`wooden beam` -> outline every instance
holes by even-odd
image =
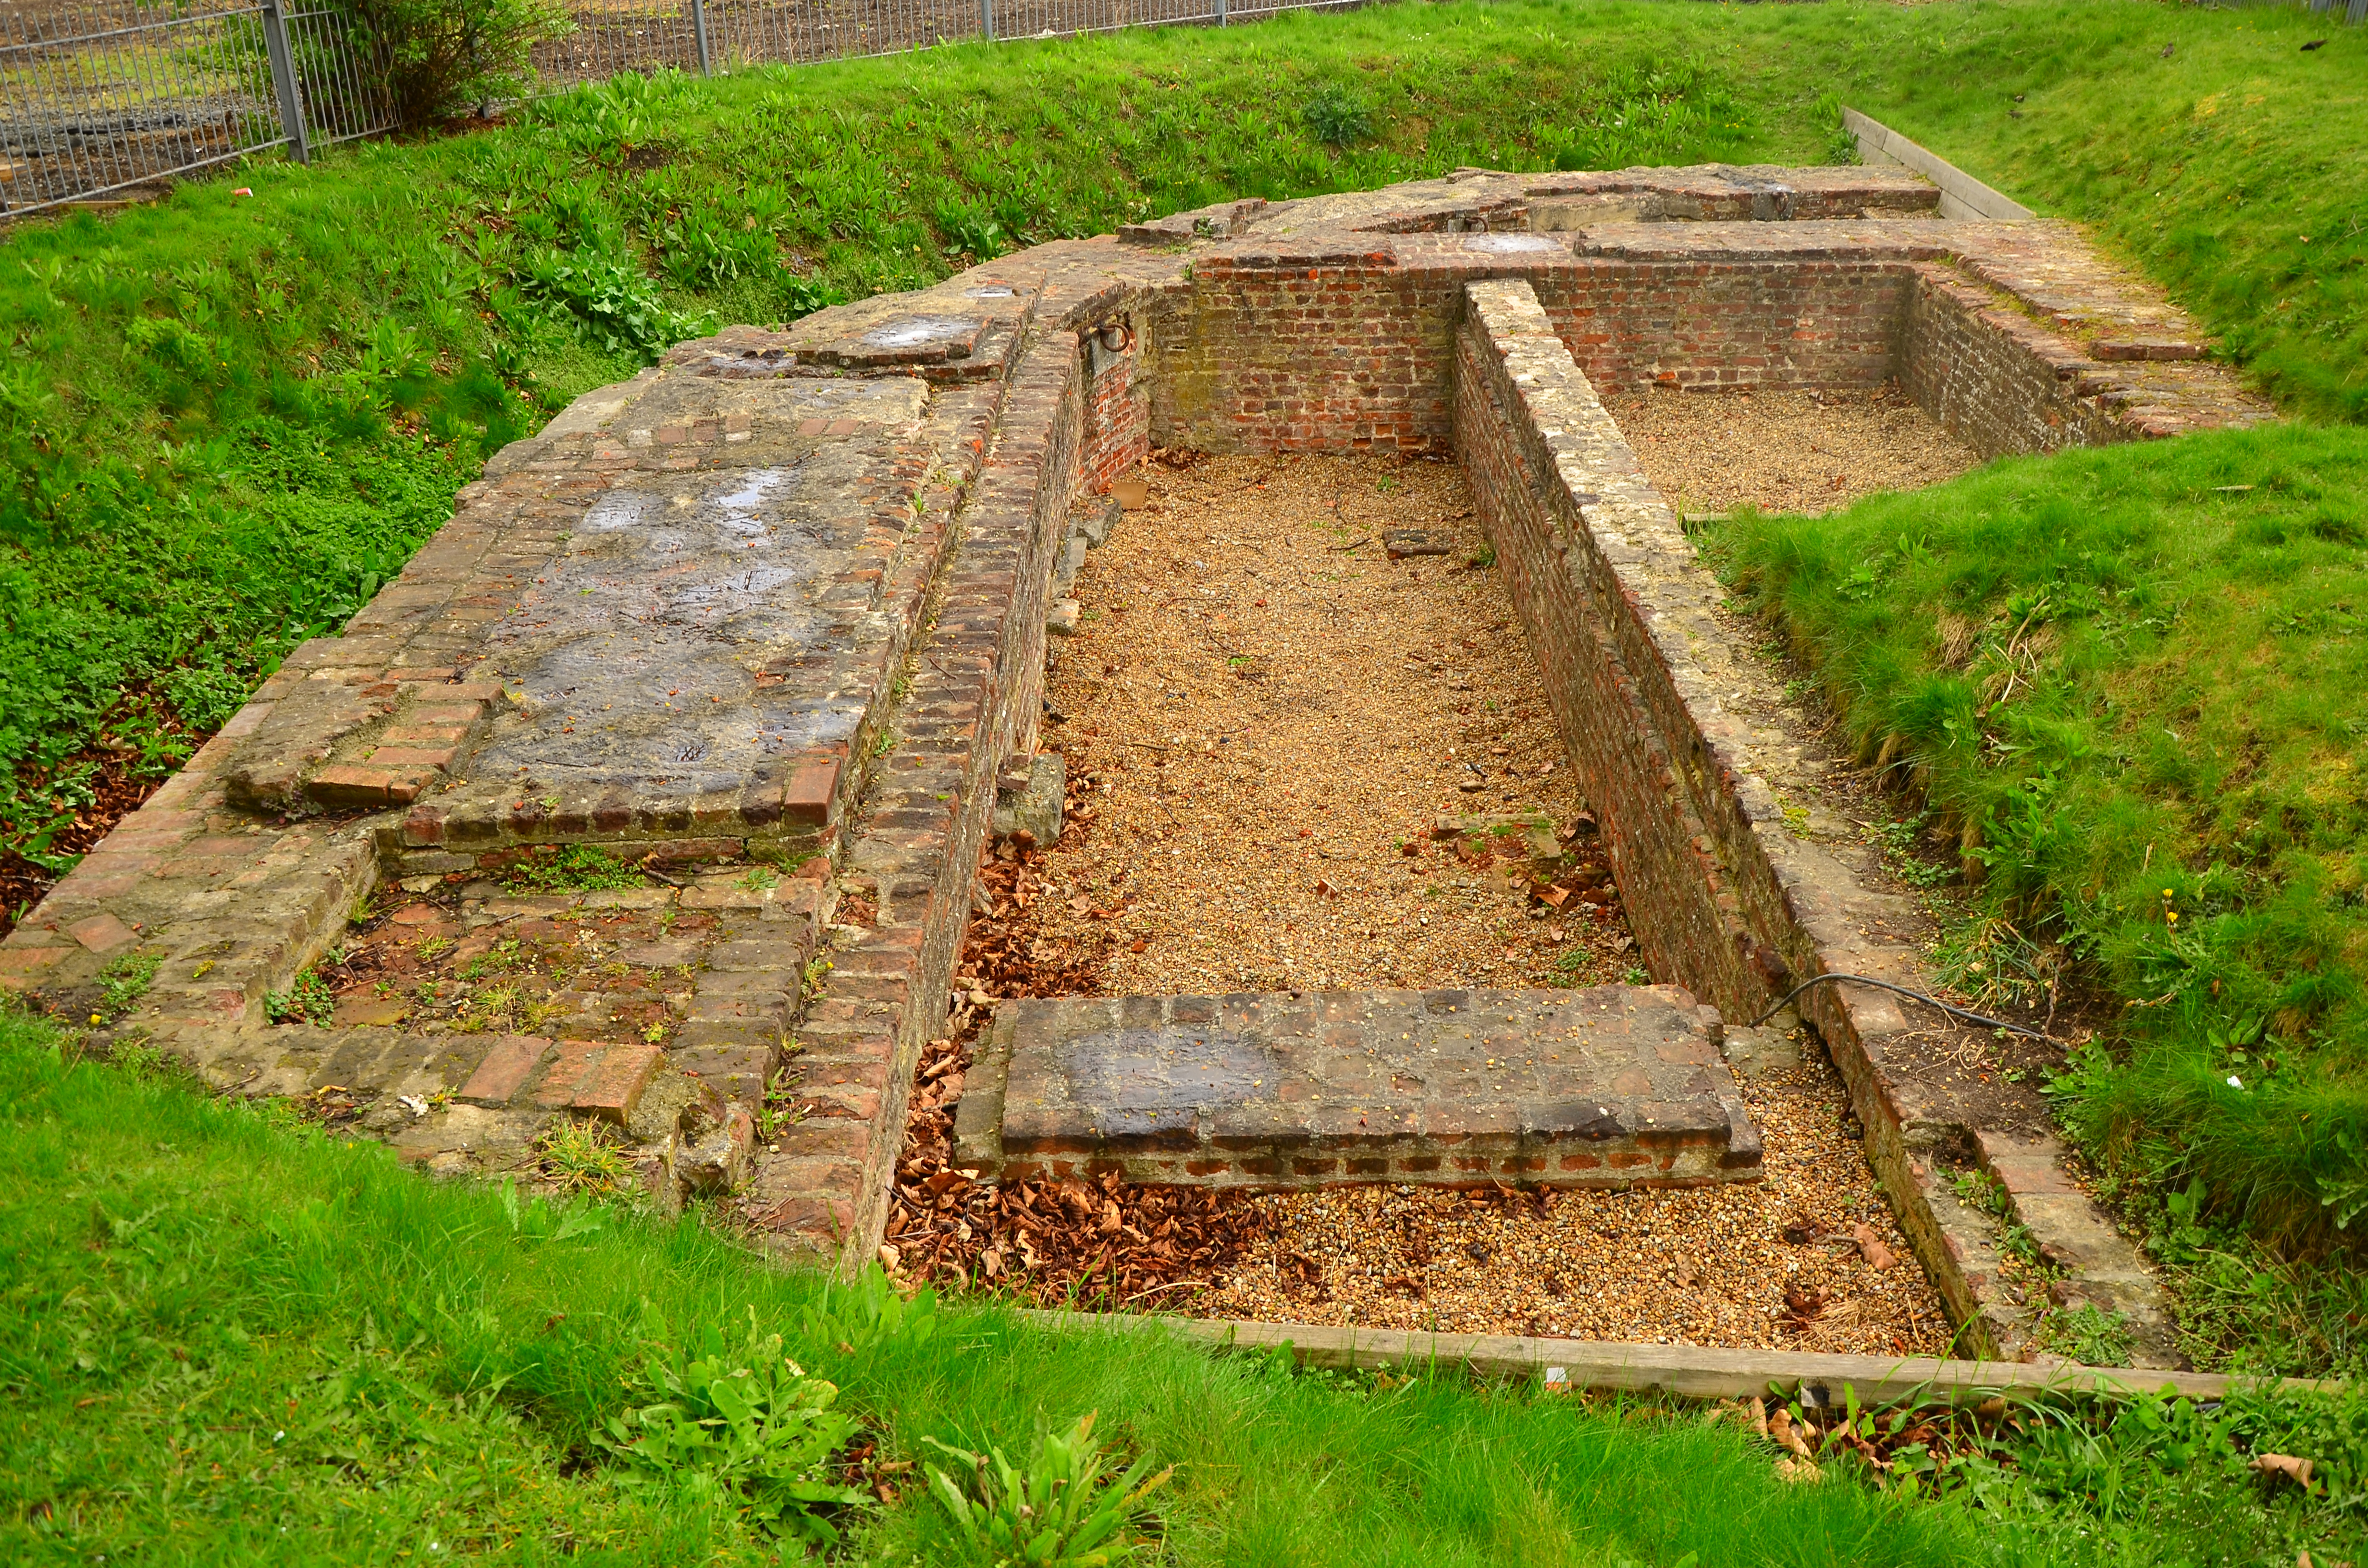
[[[2223,1398],[2231,1388],[2255,1381],[2219,1374],[2089,1367],[2061,1361],[2024,1363],[1783,1352],[1155,1316],[1025,1310],[1022,1318],[1062,1332],[1153,1333],[1224,1349],[1257,1351],[1288,1346],[1302,1364],[1377,1369],[1458,1365],[1482,1377],[1565,1382],[1574,1389],[1663,1393],[1701,1400],[1806,1390],[1839,1402],[1849,1388],[1862,1403],[1885,1404],[1908,1400],[1969,1403],[2007,1392],[2078,1397],[2125,1396],[2167,1391],[2201,1400]],[[2340,1382],[2289,1379],[2275,1381],[2283,1391],[2339,1392]]]

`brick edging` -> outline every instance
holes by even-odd
[[[1457,440],[1486,528],[1546,674],[1550,695],[1604,830],[1638,939],[1655,971],[1713,999],[1734,1020],[1756,1017],[1802,978],[1842,971],[1929,990],[1907,901],[1871,886],[1823,846],[1794,836],[1758,761],[1786,742],[1727,701],[1720,672],[1749,661],[1712,613],[1723,597],[1525,281],[1516,279],[1467,284],[1468,312],[1458,335]],[[1941,1154],[1990,1156],[1997,1135],[1961,1123],[1951,1108],[1923,1104],[1889,1059],[1915,1031],[1896,999],[1866,988],[1829,984],[1804,994],[1799,1010],[1818,1026],[1866,1131],[1866,1149],[1900,1224],[1970,1342],[1987,1355],[2018,1353],[2029,1338],[1985,1223],[1957,1202],[1939,1163]],[[2051,1136],[2021,1141],[2000,1176],[2044,1251],[2069,1273],[2061,1296],[2125,1313],[2144,1353],[2175,1358],[2161,1288],[2094,1205],[2061,1175],[2066,1151]]]

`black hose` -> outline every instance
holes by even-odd
[[[1927,994],[1884,981],[1853,973],[1831,971],[1803,982],[1746,1027],[1756,1028],[1766,1022],[1807,988],[1828,982],[1847,981],[1884,990],[1930,1005],[1944,1013],[1974,1023],[2054,1043],[2053,1039],[2043,1032],[1961,1008]]]

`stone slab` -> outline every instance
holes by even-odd
[[[1005,1004],[964,1097],[958,1158],[1012,1179],[1120,1170],[1129,1180],[1281,1187],[1371,1181],[1469,1186],[1496,1180],[1560,1186],[1689,1185],[1758,1177],[1759,1142],[1720,1056],[1718,1016],[1680,988],[1611,986],[1582,990],[1373,991],[1156,997],[1026,999]]]

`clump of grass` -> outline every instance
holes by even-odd
[[[542,1174],[564,1191],[573,1194],[609,1195],[628,1191],[636,1175],[632,1162],[607,1131],[597,1124],[570,1119],[560,1122],[538,1141]]]
[[[504,878],[514,890],[544,892],[608,891],[649,886],[649,878],[604,849],[589,845],[572,845],[551,850],[540,850],[511,865]]]

